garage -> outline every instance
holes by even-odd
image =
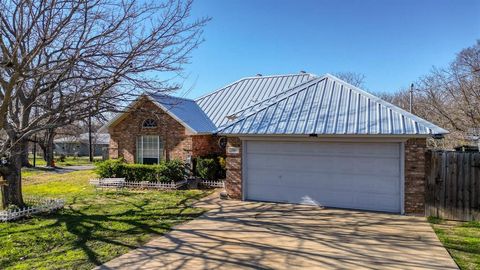
[[[247,200],[307,204],[321,206],[401,213],[403,188],[402,155],[403,148],[401,142],[350,142],[276,141],[248,140],[243,142],[244,156],[244,183],[243,196]]]
[[[425,173],[427,138],[442,138],[448,131],[328,74],[323,77],[309,81],[273,97],[251,105],[242,111],[238,111],[228,116],[228,123],[218,129],[218,135],[227,137],[225,191],[229,198],[257,201],[280,202],[395,213],[422,214],[425,209]]]

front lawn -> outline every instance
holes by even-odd
[[[461,269],[480,269],[480,222],[466,222],[446,221],[433,218],[428,218],[440,240],[447,249],[455,261]]]
[[[198,216],[204,210],[191,207],[190,203],[209,193],[197,190],[179,191],[97,191],[88,184],[88,179],[96,177],[92,171],[78,171],[69,173],[59,174],[51,172],[40,172],[27,174],[24,180],[24,194],[67,199],[67,204],[64,209],[54,214],[39,216],[33,218],[12,223],[0,223],[0,269],[88,269],[107,261],[141,245],[153,237],[165,233],[175,225]]]

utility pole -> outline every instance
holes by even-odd
[[[36,163],[37,147],[37,133],[34,134],[33,151],[33,167],[36,167]],[[35,107],[35,117],[38,117],[38,109],[39,108]]]
[[[88,127],[89,145],[89,160],[92,164],[93,160],[93,156],[92,141],[92,133],[91,118],[91,114],[90,112],[88,119]]]
[[[409,112],[412,113],[413,107],[413,96],[414,84],[412,83],[410,88],[409,95]]]

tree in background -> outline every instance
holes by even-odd
[[[451,148],[460,144],[469,143],[471,135],[480,135],[480,134],[471,134],[479,130],[480,124],[480,41],[477,41],[474,45],[459,52],[454,60],[446,68],[435,68],[428,74],[420,78],[415,84],[413,108],[413,112],[417,115],[438,125],[450,131],[445,140],[445,146]],[[408,110],[409,106],[409,89],[405,89],[392,93],[383,93],[377,94],[382,98],[404,109]]]
[[[365,83],[366,76],[364,74],[353,72],[338,72],[333,75],[344,81],[350,84],[359,88],[363,88]]]
[[[157,92],[176,88],[169,85],[165,74],[180,73],[184,64],[188,63],[190,54],[201,42],[202,29],[209,18],[194,20],[189,19],[192,4],[190,0],[170,0],[161,2],[98,0],[94,1],[80,0],[47,0],[41,1],[19,0],[0,0],[0,137],[0,156],[4,161],[0,167],[0,174],[6,181],[7,185],[2,186],[2,207],[12,205],[23,206],[21,172],[22,143],[36,133],[53,130],[57,128],[105,111],[138,94],[139,89]]]

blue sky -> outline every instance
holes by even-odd
[[[437,0],[426,1],[350,0],[346,1],[228,0],[195,0],[192,17],[210,16],[212,20],[205,29],[204,37],[205,41],[192,55],[191,63],[184,68],[188,78],[184,84],[184,91],[177,94],[193,98],[200,96],[246,76],[252,76],[258,73],[266,75],[275,74],[295,73],[302,70],[319,75],[326,73],[347,72],[358,72],[366,75],[366,88],[372,91],[393,91],[407,87],[410,83],[426,73],[434,66],[446,66],[461,49],[473,45],[480,36],[480,1],[455,1]]]

